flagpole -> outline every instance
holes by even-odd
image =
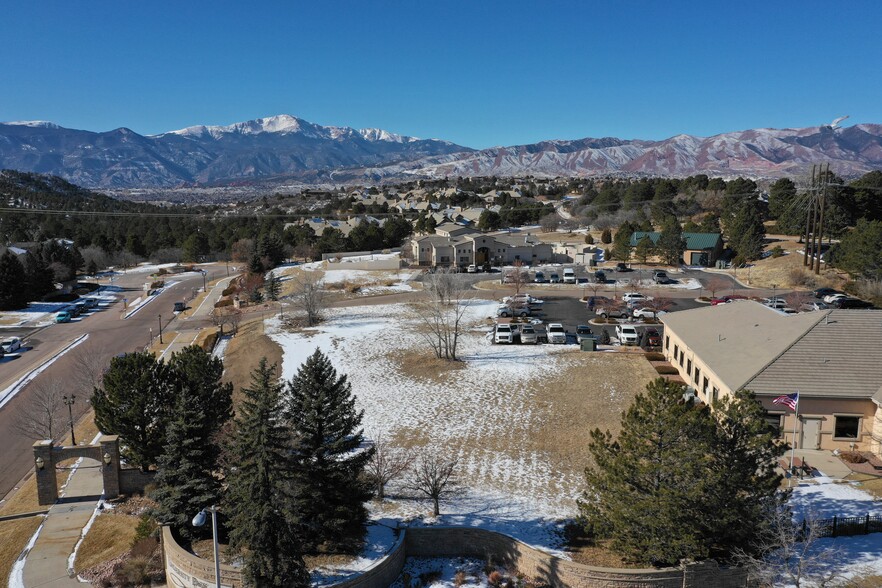
[[[791,446],[791,450],[790,463],[789,469],[790,477],[788,483],[788,488],[790,485],[792,480],[793,474],[793,465],[797,431],[799,421],[798,416],[798,408],[800,396],[799,394],[799,390],[797,390],[797,395],[795,407],[795,416],[793,432],[793,442]]]

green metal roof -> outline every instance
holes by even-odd
[[[713,249],[721,239],[721,233],[684,233],[682,234],[686,241],[686,250],[696,250]],[[660,236],[660,232],[651,232],[635,231],[631,237],[630,246],[635,247],[644,237],[648,236],[656,245]]]

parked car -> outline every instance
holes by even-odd
[[[605,319],[608,318],[630,318],[630,312],[627,307],[599,306],[595,310],[596,315]]]
[[[628,292],[622,295],[622,300],[626,303],[631,304],[636,303],[640,303],[652,300],[653,298],[638,292]]]
[[[520,293],[513,296],[508,296],[503,298],[503,303],[510,304],[512,303],[516,305],[540,305],[544,303],[544,300],[538,299],[527,293]]]
[[[822,299],[829,296],[836,294],[841,294],[841,292],[832,288],[824,287],[823,288],[819,288],[813,291],[813,295],[817,298]]]
[[[173,311],[176,312],[182,312],[187,309],[186,308],[186,303],[184,302],[175,302],[174,304]]]
[[[595,339],[597,338],[592,332],[591,328],[586,325],[578,325],[576,329],[576,338],[579,343],[586,339]]]
[[[621,272],[629,272],[633,271],[633,269],[627,266],[627,264],[623,262],[619,262],[616,266],[616,271]]]
[[[515,316],[520,317],[528,317],[531,313],[529,307],[525,306],[500,305],[497,309],[496,316],[506,318]]]
[[[600,270],[596,270],[594,274],[595,282],[598,283],[606,283],[607,279],[605,272]]]
[[[66,307],[67,312],[73,317],[78,317],[80,314],[82,309],[74,305],[73,305]]]
[[[576,283],[576,279],[575,274],[573,268],[564,268],[563,273],[563,282],[572,284]]]
[[[3,352],[8,353],[13,353],[21,348],[21,339],[16,337],[11,337],[3,340],[0,344],[0,348]]]
[[[503,284],[510,284],[515,282],[518,277],[518,275],[515,270],[507,270],[503,275],[501,280]],[[525,283],[529,282],[529,274],[525,271],[521,271],[519,279],[521,283]]]
[[[633,318],[649,318],[654,319],[667,313],[664,311],[659,311],[655,309],[647,307],[635,308],[632,314]]]
[[[716,298],[711,301],[711,305],[715,305],[727,303],[737,300],[744,300],[749,299],[745,296],[739,295],[727,295],[720,298]]]
[[[821,302],[808,302],[804,303],[800,306],[800,311],[808,312],[821,310],[825,310],[831,307],[825,303]]]
[[[55,319],[55,323],[66,323],[71,321],[72,317],[71,313],[67,310],[63,310],[56,314]]]
[[[839,309],[866,309],[873,308],[873,304],[863,300],[847,297],[835,299],[832,304],[833,307]]]
[[[81,301],[85,304],[86,308],[92,309],[98,307],[98,300],[94,298],[85,298]]]
[[[566,331],[561,323],[550,323],[547,327],[547,339],[549,343],[560,344],[566,343]]]
[[[661,284],[669,282],[669,278],[665,271],[659,270],[653,271],[653,281],[658,284]]]
[[[543,272],[539,271],[538,270],[535,274],[533,282],[536,283],[547,283],[548,281]]]
[[[616,326],[616,335],[619,341],[623,345],[637,345],[639,341],[639,334],[637,330],[634,326],[620,324]]]
[[[538,336],[533,325],[529,324],[525,324],[520,327],[520,340],[521,344],[538,344]]]
[[[790,315],[794,314],[798,314],[798,310],[789,307],[786,307],[779,309],[782,313]]]
[[[509,324],[497,324],[494,335],[494,343],[513,343],[514,339],[514,328]]]
[[[85,301],[79,301],[74,304],[74,308],[77,309],[77,314],[82,314],[88,311],[89,308]]]
[[[847,294],[839,293],[833,293],[835,294],[830,294],[823,297],[822,300],[826,303],[831,304],[836,300],[842,298],[848,298]]]
[[[478,266],[474,264],[469,264],[466,268],[466,272],[469,273],[477,273],[478,271]]]
[[[785,300],[781,298],[767,298],[763,299],[762,303],[767,306],[771,308],[778,309],[782,309],[788,306]]]
[[[549,278],[549,282],[554,284],[561,283],[561,279],[559,275],[555,273],[551,273]]]
[[[645,345],[652,347],[661,347],[662,342],[660,333],[657,329],[653,328],[649,328],[644,331],[645,339]]]
[[[584,277],[577,277],[576,279],[576,283],[579,284],[586,284],[589,282],[588,278]]]

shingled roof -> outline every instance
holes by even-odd
[[[791,393],[797,390],[805,397],[869,398],[880,393],[882,385],[882,310],[834,309],[823,313],[822,319],[800,337],[762,370],[749,380],[744,387],[758,394],[776,394]]]

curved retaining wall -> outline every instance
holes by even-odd
[[[334,588],[387,588],[399,575],[407,557],[472,557],[491,560],[498,565],[510,566],[529,576],[555,587],[582,588],[702,588],[710,586],[717,588],[740,588],[748,584],[745,570],[737,568],[722,568],[713,562],[702,562],[681,568],[649,569],[623,569],[588,566],[561,559],[525,544],[509,536],[487,530],[462,527],[413,527],[402,531],[398,541],[387,556],[358,576],[334,585]],[[165,563],[168,586],[175,588],[202,588],[215,585],[213,563],[197,557],[180,547],[174,540],[168,527],[164,527],[162,532]],[[222,584],[231,588],[243,588],[240,570],[222,564],[221,569]]]

